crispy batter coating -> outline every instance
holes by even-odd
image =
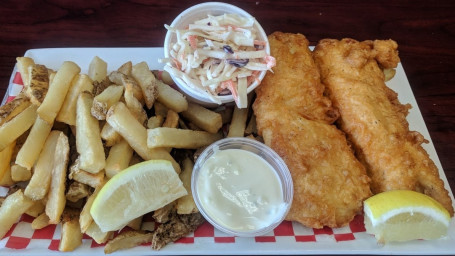
[[[390,190],[403,189],[413,190],[427,194],[441,203],[453,217],[454,212],[451,200],[435,165],[421,145],[425,140],[421,134],[410,130],[406,117],[410,106],[399,103],[396,93],[386,86],[382,69],[396,67],[399,61],[397,43],[392,40],[380,40],[359,42],[352,39],[335,40],[331,39],[324,39],[319,42],[314,51],[314,58],[320,70],[323,83],[327,86],[329,94],[333,103],[340,111],[339,127],[347,134],[349,140],[353,143],[357,156],[366,167],[368,175],[372,178],[371,188],[373,193],[377,193]]]
[[[309,43],[304,35],[276,32],[269,36],[269,41],[271,49],[271,53],[276,59],[277,64],[273,69],[273,73],[268,73],[266,77],[262,82],[257,91],[260,97],[258,97],[255,109],[262,114],[267,114],[262,109],[270,111],[278,107],[282,107],[295,112],[309,120],[315,120],[329,124],[333,123],[339,116],[338,111],[333,107],[329,98],[323,96],[325,88],[320,81],[320,76],[309,51]]]
[[[308,227],[320,228],[324,226],[339,227],[347,225],[362,209],[362,201],[370,196],[369,179],[362,164],[355,158],[343,133],[331,124],[338,118],[338,111],[331,106],[331,101],[324,95],[324,86],[320,81],[319,73],[308,48],[308,41],[303,35],[274,32],[269,38],[271,53],[278,61],[273,74],[268,74],[256,91],[257,97],[253,107],[257,122],[258,131],[264,138],[265,143],[272,148],[283,158],[291,172],[294,186],[294,197],[291,209],[286,219],[297,221]]]

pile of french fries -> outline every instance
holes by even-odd
[[[25,57],[17,57],[17,66],[24,83],[24,89],[15,99],[0,108],[0,185],[10,187],[8,195],[0,200],[0,239],[4,236],[23,213],[36,217],[31,224],[32,229],[41,229],[48,225],[62,223],[59,251],[72,251],[81,244],[84,232],[98,243],[106,243],[105,252],[110,253],[116,250],[133,247],[151,241],[154,227],[142,222],[142,216],[127,224],[132,230],[113,237],[114,232],[102,232],[90,214],[90,208],[98,192],[107,181],[129,166],[145,160],[162,159],[170,161],[189,193],[168,207],[175,207],[178,214],[190,214],[198,211],[191,195],[191,177],[194,155],[206,146],[224,137],[245,136],[256,138],[255,118],[249,109],[222,107],[212,110],[190,102],[181,93],[169,86],[173,81],[166,72],[151,71],[145,62],[134,64],[127,62],[111,73],[107,73],[107,63],[95,56],[89,67],[88,74],[81,74],[79,65],[66,60],[56,72]],[[230,123],[228,132],[221,127]],[[182,152],[186,152],[185,157],[177,158]],[[160,210],[155,211],[154,216],[159,216]]]

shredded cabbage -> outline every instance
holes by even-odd
[[[189,24],[188,29],[182,30],[165,25],[166,30],[176,34],[177,39],[175,43],[170,46],[169,58],[159,60],[167,65],[163,68],[190,87],[199,89],[206,92],[206,94],[214,103],[221,104],[220,95],[232,94],[238,108],[246,108],[248,104],[247,99],[247,87],[259,79],[257,77],[261,71],[270,70],[275,64],[275,59],[266,53],[265,48],[266,42],[257,40],[257,32],[254,27],[255,19],[251,17],[242,17],[235,14],[225,14],[218,16],[207,15],[207,18],[195,21],[194,24]]]

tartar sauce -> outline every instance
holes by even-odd
[[[228,149],[224,150],[218,150],[210,157],[209,157],[201,168],[197,183],[199,199],[207,214],[221,225],[232,230],[243,231],[248,231],[257,230],[266,227],[275,221],[277,217],[283,209],[283,194],[279,178],[269,163],[253,153],[240,149]]]

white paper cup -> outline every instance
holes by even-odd
[[[184,11],[176,17],[170,26],[179,29],[186,29],[190,23],[207,17],[207,15],[211,15],[218,16],[226,13],[231,14],[236,14],[245,17],[252,17],[249,13],[240,8],[230,4],[218,2],[207,2],[192,6]],[[181,92],[185,94],[191,101],[195,102],[207,107],[214,107],[219,106],[211,100],[202,89],[189,87],[180,79],[171,75],[172,78]],[[177,41],[176,34],[168,31],[166,34],[164,44],[164,54],[166,58],[170,57],[169,52],[171,43],[175,43]],[[268,55],[271,52],[268,43],[267,35],[259,23],[256,21],[254,26],[258,33],[258,40],[262,40],[267,42],[265,49]],[[267,71],[262,71],[258,77],[258,81],[256,81],[247,88],[247,93],[249,93],[255,89],[260,83],[264,77]],[[219,96],[219,98],[223,104],[235,101],[232,95]]]

